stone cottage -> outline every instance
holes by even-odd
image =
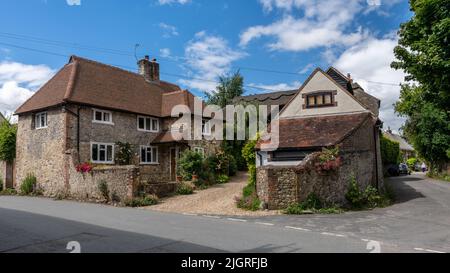
[[[138,62],[139,73],[134,73],[115,67],[79,57],[73,55],[65,66],[24,104],[17,109],[18,123],[16,173],[16,187],[20,186],[21,181],[30,173],[36,175],[39,186],[47,196],[62,194],[78,198],[100,198],[97,186],[100,180],[107,182],[111,193],[121,198],[131,197],[139,190],[144,189],[148,192],[162,195],[174,189],[177,164],[181,151],[189,148],[205,154],[214,153],[217,146],[215,142],[197,141],[177,141],[170,132],[181,132],[175,122],[177,118],[171,116],[172,108],[177,105],[184,105],[193,112],[194,96],[189,91],[183,90],[178,86],[160,79],[159,64],[147,56]],[[117,153],[119,149],[119,142],[131,144],[133,158],[127,166],[117,166]],[[92,162],[95,167],[92,172],[87,174],[78,172],[76,167],[85,162]],[[208,133],[205,125],[203,134]]]
[[[352,175],[363,189],[370,185],[383,190],[382,169],[379,138],[380,134],[381,122],[378,117],[380,104],[379,100],[364,91],[362,87],[352,81],[350,75],[346,76],[331,66],[326,72],[320,69],[316,69],[284,107],[275,121],[279,123],[279,134],[275,136],[279,145],[270,149],[263,148],[267,141],[259,141],[257,145],[257,192],[259,197],[269,209],[277,209],[284,208],[293,203],[301,202],[313,193],[324,201],[337,204],[346,204],[345,195]],[[338,165],[335,169],[322,171],[319,167],[317,159],[323,149],[339,147]],[[267,101],[269,99],[259,98],[259,100]],[[276,97],[272,102],[277,103]]]
[[[399,135],[392,132],[393,131],[389,128],[384,132],[383,133],[384,137],[385,137],[392,141],[399,143],[399,146],[402,158],[402,162],[406,163],[408,159],[416,156],[416,153],[413,147],[408,143],[406,139]]]

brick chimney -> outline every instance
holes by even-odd
[[[160,72],[159,64],[156,59],[154,59],[150,60],[149,56],[147,55],[142,60],[138,61],[139,73],[141,75],[148,81],[155,82],[159,82],[160,80],[160,75],[159,70]]]

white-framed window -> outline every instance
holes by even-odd
[[[93,122],[95,123],[99,123],[113,125],[112,116],[112,112],[110,111],[95,109],[93,109]]]
[[[204,148],[200,147],[195,147],[194,146],[193,151],[200,154],[204,157],[205,156],[205,152]]]
[[[159,160],[158,159],[158,147],[152,146],[141,146],[140,149],[140,158],[141,164],[158,164]]]
[[[159,132],[160,129],[159,120],[160,119],[148,117],[142,116],[138,116],[137,121],[137,127],[139,131],[152,132]]]
[[[202,131],[203,135],[211,135],[211,129],[210,124],[208,120],[202,120]]]
[[[100,143],[92,142],[91,145],[91,160],[93,163],[110,164],[114,164],[114,144],[110,143]]]
[[[48,116],[47,112],[42,112],[35,115],[35,129],[43,129],[48,127]]]

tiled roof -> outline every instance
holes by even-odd
[[[234,104],[237,104],[245,102],[246,103],[257,103],[263,105],[285,105],[296,95],[299,90],[297,89],[295,90],[283,91],[277,92],[267,93],[255,95],[244,96],[236,97],[233,101]]]
[[[371,118],[371,114],[366,112],[367,113],[327,116],[322,116],[306,118],[282,119],[279,120],[279,144],[278,149],[293,148],[316,148],[332,146],[339,144],[347,137],[364,123],[367,119]],[[269,142],[261,141],[256,145],[259,150],[264,142],[266,144]]]
[[[165,131],[161,133],[152,141],[152,143],[157,144],[171,143],[176,142],[180,142],[180,141],[176,139],[182,139],[182,133],[173,131]]]
[[[383,135],[387,138],[395,142],[399,143],[400,147],[400,150],[407,151],[414,151],[414,149],[404,138],[399,135],[393,134],[394,133],[387,131],[389,132],[384,132]]]
[[[193,99],[193,95],[187,91],[181,91],[177,85],[162,81],[160,82],[148,82],[141,75],[108,65],[75,56],[72,56],[68,64],[63,67],[59,72],[26,102],[16,110],[16,114],[20,114],[35,111],[57,105],[68,103],[75,103],[109,109],[118,110],[147,115],[160,117],[169,114],[172,106],[180,103],[189,104]]]

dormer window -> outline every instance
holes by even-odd
[[[305,108],[311,108],[328,107],[337,106],[337,102],[335,100],[336,91],[318,91],[320,92],[316,92],[308,94],[304,94],[303,96],[305,99]]]
[[[212,135],[211,134],[211,129],[210,124],[208,120],[202,120],[202,134],[206,136]]]

